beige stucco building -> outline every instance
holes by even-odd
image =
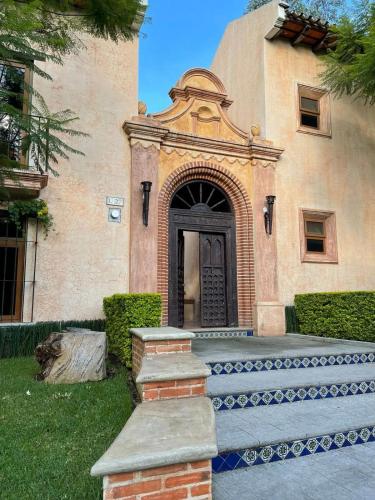
[[[229,111],[229,116],[243,129],[255,124],[260,126],[261,135],[269,138],[285,150],[276,169],[275,202],[277,233],[277,260],[280,301],[285,304],[292,304],[295,293],[327,291],[370,290],[375,289],[375,114],[373,108],[347,98],[335,99],[326,94],[319,77],[323,68],[319,53],[314,52],[313,47],[319,48],[319,42],[307,38],[299,40],[296,35],[283,31],[290,19],[282,2],[273,1],[252,13],[234,21],[227,27],[213,61],[211,69],[222,80],[234,102]],[[327,258],[320,255],[305,255],[303,230],[301,226],[301,209],[334,217],[337,225],[328,235],[335,248]],[[321,129],[300,126],[300,98],[305,95],[320,100]],[[294,36],[295,45],[285,38]]]
[[[29,183],[29,195],[45,198],[55,219],[55,230],[35,245],[35,223],[30,219],[25,239],[26,248],[21,283],[18,316],[2,314],[3,320],[34,321],[101,318],[103,297],[118,292],[160,292],[163,299],[163,324],[190,327],[253,327],[260,336],[284,334],[284,306],[292,303],[295,293],[318,291],[364,290],[375,288],[374,257],[375,116],[372,109],[345,98],[335,101],[321,85],[319,50],[323,49],[329,35],[327,26],[316,22],[306,29],[306,20],[289,12],[284,4],[275,1],[229,24],[214,58],[211,70],[195,68],[186,72],[170,91],[172,105],[165,111],[149,116],[143,105],[137,106],[138,42],[118,44],[87,39],[87,50],[69,58],[63,67],[46,67],[54,78],[53,83],[35,80],[35,85],[46,97],[52,109],[73,108],[81,118],[79,128],[90,133],[90,138],[73,139],[86,156],[72,156],[69,161],[61,161],[58,178],[23,174],[23,183]]]

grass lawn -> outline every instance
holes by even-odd
[[[100,478],[92,478],[89,473],[91,467],[113,441],[132,412],[131,398],[126,382],[126,373],[120,368],[114,377],[101,382],[66,385],[49,385],[35,381],[33,377],[38,370],[36,362],[31,358],[0,359],[0,498],[8,500],[27,500],[98,499],[102,497]]]

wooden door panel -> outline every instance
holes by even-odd
[[[200,269],[201,291],[201,321],[202,327],[212,327],[227,326],[227,310],[226,287],[226,272],[225,249],[225,236],[217,234],[200,233]]]
[[[183,231],[179,230],[178,233],[178,327],[183,327],[184,321],[184,238]]]

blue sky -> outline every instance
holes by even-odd
[[[232,20],[241,16],[248,0],[232,0],[228,2],[221,0],[192,0],[188,1],[176,0],[149,0],[148,16],[152,19],[143,25],[142,30],[143,35],[140,40],[140,82],[139,95],[141,100],[145,101],[148,107],[148,112],[154,112],[161,111],[171,103],[168,93],[170,89],[184,72],[191,67],[210,67],[211,62],[226,26]]]

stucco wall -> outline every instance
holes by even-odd
[[[276,200],[278,272],[280,301],[286,304],[292,303],[295,293],[315,291],[362,290],[375,288],[375,264],[374,259],[375,237],[374,223],[375,215],[374,191],[375,179],[375,116],[373,108],[352,101],[346,98],[331,101],[332,138],[310,135],[297,132],[297,109],[296,88],[297,82],[312,86],[320,86],[319,75],[322,69],[319,58],[308,48],[298,47],[294,48],[286,41],[267,41],[264,37],[276,19],[278,1],[274,2],[231,23],[227,29],[213,61],[212,69],[223,81],[234,103],[229,110],[229,116],[243,128],[254,123],[261,124],[261,134],[285,150],[276,170],[276,186],[275,190]],[[299,208],[335,211],[337,224],[338,264],[301,263],[299,231]]]
[[[41,195],[47,202],[55,220],[55,231],[51,232],[47,240],[40,238],[37,261],[34,320],[90,319],[102,316],[102,300],[104,296],[117,292],[126,292],[128,288],[130,150],[127,137],[122,129],[124,121],[137,113],[138,89],[138,42],[115,44],[109,41],[86,39],[86,48],[77,55],[68,57],[63,67],[40,63],[53,77],[53,83],[34,78],[35,87],[44,95],[52,110],[72,109],[81,117],[76,127],[90,134],[90,138],[78,139],[68,139],[70,143],[85,153],[84,157],[72,155],[69,161],[61,160],[58,167],[60,175],[57,179],[50,175],[48,186]],[[125,199],[121,224],[108,222],[108,209],[105,196],[119,196]]]
[[[297,82],[312,86],[322,86],[318,76],[323,69],[321,60],[307,48],[294,48],[282,41],[266,42],[266,88],[267,104],[266,109],[267,135],[286,149],[278,166],[276,180],[278,229],[279,285],[281,300],[285,303],[292,303],[295,293],[310,291],[365,290],[375,288],[375,200],[374,196],[375,178],[375,116],[373,107],[363,105],[348,98],[331,99],[332,138],[296,132],[297,126],[297,105],[296,92]],[[336,211],[338,254],[338,264],[302,263],[300,257],[298,208]]]
[[[229,114],[234,123],[244,130],[249,131],[252,125],[260,125],[262,130],[265,131],[265,101],[264,40],[258,33],[265,33],[270,30],[277,11],[277,5],[273,2],[257,10],[250,15],[246,15],[228,24],[215,55],[210,69],[221,79],[230,97],[234,102],[230,109]]]

